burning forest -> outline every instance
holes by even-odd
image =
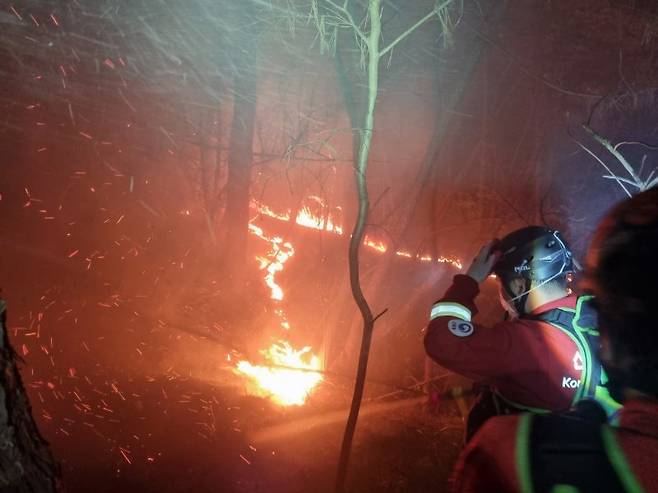
[[[491,266],[479,281],[477,309],[437,303],[459,274],[472,273],[480,244],[534,224],[562,232],[570,244],[575,291],[582,258],[597,221],[616,201],[657,185],[658,12],[652,2],[611,0],[506,2],[490,1],[285,0],[99,1],[26,0],[4,2],[0,8],[1,52],[0,277],[4,363],[0,491],[138,492],[447,492],[478,383],[471,371],[456,371],[427,349],[430,318],[449,314],[462,322],[449,328],[459,338],[470,336],[476,312],[478,323],[493,325],[503,319],[501,281]]]

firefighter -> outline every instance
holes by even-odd
[[[589,251],[585,287],[595,295],[601,339],[601,360],[609,378],[607,385],[612,396],[624,404],[616,426],[581,419],[577,414],[539,416],[528,413],[517,416],[498,417],[489,421],[475,437],[464,452],[457,468],[454,490],[458,492],[494,491],[499,492],[601,492],[658,492],[658,348],[658,334],[655,315],[658,285],[658,187],[638,195],[614,208],[599,226]]]
[[[492,416],[530,411],[541,413],[567,410],[581,399],[595,397],[604,403],[607,413],[611,415],[620,407],[609,396],[600,383],[605,376],[597,359],[598,339],[591,308],[591,298],[570,295],[569,280],[573,272],[572,254],[566,242],[558,231],[536,226],[531,226],[514,231],[500,241],[493,241],[483,247],[465,274],[456,275],[446,293],[432,308],[424,344],[428,355],[443,367],[476,381],[479,395],[468,417],[466,431],[467,442],[484,422]],[[489,327],[473,321],[477,311],[475,299],[479,292],[479,285],[487,280],[493,269],[499,281],[501,301],[509,316],[506,320]]]

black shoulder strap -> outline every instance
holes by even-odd
[[[539,320],[558,325],[568,331],[573,333],[573,321],[575,313],[557,308],[530,317],[535,320]]]
[[[529,439],[530,471],[534,493],[551,493],[559,485],[570,486],[583,493],[590,492],[604,493],[625,492],[626,490],[610,461],[603,442],[601,425],[577,418],[557,415],[533,416]]]
[[[593,398],[596,394],[596,389],[601,383],[601,372],[602,368],[598,356],[598,334],[591,331],[580,331],[576,329],[575,324],[576,312],[556,308],[546,312],[535,315],[530,318],[543,321],[558,326],[571,335],[578,343],[579,349],[584,362],[589,360],[591,367],[585,370],[590,373],[587,380],[589,384],[581,393],[581,398]],[[578,322],[583,321],[583,316],[578,312]],[[585,352],[589,353],[589,357],[586,357]]]

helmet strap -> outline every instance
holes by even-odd
[[[509,283],[502,279],[503,288],[508,298],[504,301],[509,305],[509,308],[514,310],[517,316],[521,316],[525,314],[525,303],[527,299],[528,293],[531,291],[527,289],[529,281],[526,279],[524,279],[525,283],[525,291],[519,295],[514,295],[516,294],[510,290]]]
[[[513,299],[512,302],[520,316],[526,314],[526,302],[530,291],[526,291],[525,293]]]
[[[519,309],[519,314],[525,314],[525,303],[529,294],[533,291],[543,286],[549,282],[564,274],[562,271],[563,269],[561,271],[554,275],[540,282],[540,283],[533,287],[516,296],[509,300],[511,302],[515,304],[513,305]]]

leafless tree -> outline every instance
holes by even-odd
[[[380,76],[380,63],[398,45],[421,26],[433,19],[439,19],[445,33],[449,34],[449,10],[454,0],[437,1],[432,9],[392,40],[389,44],[382,46],[382,17],[384,6],[383,0],[368,0],[367,5],[358,19],[354,14],[356,3],[348,0],[312,0],[310,16],[313,20],[319,35],[321,48],[335,53],[337,41],[343,31],[347,31],[356,44],[360,55],[359,65],[364,68],[366,103],[359,113],[352,111],[350,115],[354,129],[354,174],[358,197],[358,213],[351,233],[348,255],[351,293],[362,317],[362,338],[353,398],[341,448],[335,490],[340,493],[344,492],[351,447],[364,389],[370,348],[375,322],[384,312],[374,315],[363,293],[360,281],[359,251],[363,242],[370,209],[366,176],[373,134]]]

